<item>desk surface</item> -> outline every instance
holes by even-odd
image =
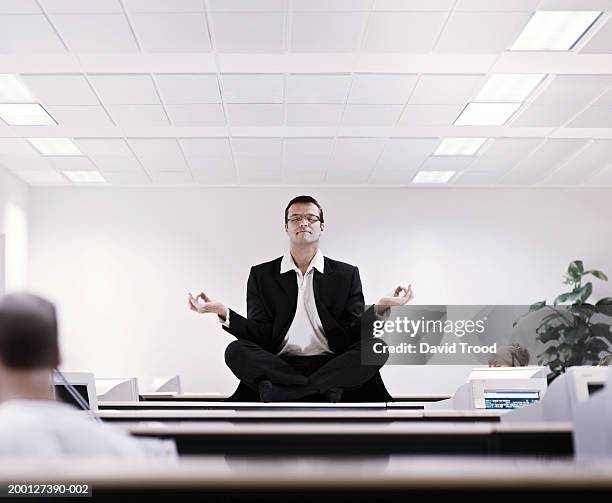
[[[207,456],[203,457],[185,458],[177,463],[146,462],[106,460],[74,460],[53,464],[41,460],[7,461],[0,464],[0,483],[27,483],[41,481],[48,483],[87,481],[93,485],[94,493],[105,488],[148,488],[152,489],[173,488],[233,490],[246,488],[283,490],[308,489],[374,489],[381,491],[420,489],[474,489],[478,490],[495,489],[531,490],[540,489],[558,490],[571,489],[612,489],[612,462],[587,463],[553,460],[537,460],[520,458],[404,456],[395,456],[351,459],[341,458],[287,458],[276,460],[245,457]]]
[[[217,401],[222,401],[228,398],[226,394],[211,392],[187,392],[183,393],[171,392],[147,392],[139,394],[143,401]],[[393,397],[396,401],[403,402],[425,402],[429,403],[449,398],[453,395],[447,394],[394,394]]]
[[[133,434],[148,435],[195,435],[199,434],[214,435],[272,435],[276,436],[293,435],[379,435],[383,436],[400,434],[405,435],[459,435],[488,434],[494,431],[492,423],[393,423],[382,424],[352,423],[347,424],[298,422],[276,424],[262,423],[250,424],[236,423],[229,421],[212,421],[200,423],[187,422],[181,423],[162,423],[154,421],[135,423],[129,422],[117,423],[113,425]]]
[[[169,420],[182,421],[227,419],[237,421],[250,421],[254,420],[276,422],[298,420],[302,419],[311,421],[334,420],[342,422],[361,421],[376,421],[381,422],[404,421],[456,421],[477,422],[484,421],[488,422],[497,421],[504,412],[488,410],[448,411],[436,411],[401,409],[348,409],[340,407],[324,409],[301,407],[299,408],[275,408],[266,410],[265,408],[239,409],[226,409],[168,410],[164,409],[156,410],[102,410],[98,412],[99,417],[106,421],[129,420],[133,421],[144,420]]]
[[[326,403],[316,402],[312,403],[300,402],[267,403],[257,402],[236,402],[181,400],[156,400],[152,401],[108,401],[98,402],[99,410],[154,410],[158,411],[165,410],[267,410],[271,411],[288,410],[310,410],[333,411],[341,410],[345,411],[354,410],[364,411],[369,410],[383,410],[387,409],[400,410],[424,410],[432,401],[411,401],[387,403],[382,402],[362,403]]]
[[[135,410],[151,408],[160,409],[172,407],[178,409],[187,409],[196,407],[210,409],[267,409],[271,410],[284,409],[316,409],[329,410],[340,409],[344,410],[353,409],[376,409],[383,410],[387,408],[385,402],[332,403],[316,402],[273,402],[269,403],[259,402],[229,402],[207,401],[180,402],[169,400],[164,401],[146,402],[114,401],[104,401],[98,403],[99,408],[103,409],[124,408],[130,408]]]
[[[281,424],[258,423],[254,424],[243,424],[219,420],[221,421],[165,423],[156,421],[126,422],[116,422],[113,426],[135,434],[144,434],[148,435],[165,434],[181,435],[208,434],[284,435],[288,434],[299,435],[353,435],[357,434],[380,435],[395,435],[399,433],[405,435],[456,435],[502,433],[571,433],[573,429],[571,422],[544,422],[504,424],[498,423],[447,423],[425,422],[405,423],[395,422],[382,425],[365,423],[359,424],[314,423],[308,422],[296,422]]]
[[[274,410],[274,412],[258,410],[232,410],[226,409],[224,410],[106,410],[97,413],[102,420],[148,420],[152,419],[163,420],[216,420],[220,419],[237,420],[258,420],[262,421],[293,420],[335,420],[347,421],[354,420],[373,420],[390,421],[406,419],[423,420],[423,411],[406,410],[402,411],[389,411],[385,410],[371,411],[338,410],[334,411],[306,410]]]

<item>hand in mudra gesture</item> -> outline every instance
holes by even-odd
[[[407,287],[399,285],[395,290],[388,293],[381,298],[377,303],[377,305],[394,306],[400,306],[406,304],[414,298],[413,293],[410,285]]]
[[[188,299],[188,304],[191,310],[202,314],[205,313],[214,313],[220,316],[225,316],[226,312],[226,307],[220,302],[207,296],[203,291],[194,298],[190,293]]]

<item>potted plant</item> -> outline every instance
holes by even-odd
[[[567,367],[581,365],[592,365],[597,363],[603,354],[611,353],[612,335],[610,323],[605,323],[607,317],[612,316],[612,297],[606,297],[593,304],[588,302],[592,292],[592,283],[584,279],[588,276],[592,276],[599,280],[608,281],[607,275],[597,270],[584,270],[583,261],[575,260],[569,264],[563,283],[569,285],[570,291],[562,293],[555,298],[552,305],[547,305],[545,300],[532,304],[525,316],[543,310],[550,311],[542,319],[536,330],[536,339],[546,345],[545,349],[538,357],[538,363],[550,367],[549,381],[564,372]]]

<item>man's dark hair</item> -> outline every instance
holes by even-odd
[[[320,214],[319,217],[321,223],[324,223],[323,209],[316,199],[311,196],[302,195],[293,198],[288,204],[285,210],[285,223],[289,222],[288,221],[288,211],[291,205],[298,203],[311,203],[317,206]]]
[[[58,335],[56,313],[54,305],[46,300],[35,295],[23,293],[5,295],[0,301],[0,360],[5,367],[14,370],[27,370],[53,368],[59,363]]]

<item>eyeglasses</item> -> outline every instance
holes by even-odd
[[[307,221],[308,224],[312,224],[317,222],[320,221],[320,217],[315,215],[309,214],[305,215],[294,215],[290,216],[287,220],[291,223],[293,224],[300,223],[304,220],[308,220]]]

